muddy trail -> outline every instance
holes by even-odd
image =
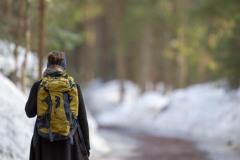
[[[134,129],[114,127],[106,127],[100,126],[100,133],[111,146],[112,150],[108,154],[104,155],[99,159],[112,160],[209,160],[207,157],[207,153],[198,149],[194,143],[190,141],[177,138],[170,138],[155,136],[151,134],[139,131]]]

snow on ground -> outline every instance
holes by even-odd
[[[88,113],[88,122],[89,126],[90,142],[90,148],[91,146],[90,155],[90,159],[94,160],[98,158],[100,156],[109,152],[110,150],[110,148],[107,142],[99,135],[98,130],[98,125],[95,120],[89,112]]]
[[[86,93],[86,95],[91,95],[91,97],[87,96],[86,98],[87,98],[88,105],[93,113],[97,113],[107,111],[113,109],[117,104],[118,106],[119,95],[119,91],[118,93],[119,88],[118,85],[118,81],[112,81],[108,83],[104,84],[99,80],[93,80],[87,88]],[[125,101],[130,102],[131,102],[136,98],[139,91],[139,90],[136,85],[135,85],[129,81],[128,80],[125,84],[126,91],[125,92]],[[93,106],[95,107],[90,107]]]
[[[0,111],[0,120],[1,124],[0,133],[1,140],[0,141],[0,160],[10,160],[12,159],[17,160],[27,159],[33,127],[33,120],[28,120],[25,114],[24,107],[27,99],[26,98],[21,91],[19,91],[13,83],[1,74],[0,75],[0,100],[1,104]]]
[[[200,139],[212,139],[219,140],[224,143],[230,144],[239,148],[240,144],[239,138],[240,132],[239,122],[240,124],[240,99],[239,92],[231,91],[226,91],[223,87],[218,87],[213,83],[202,84],[191,86],[185,89],[174,90],[171,95],[165,96],[160,91],[150,91],[137,97],[139,89],[135,85],[130,82],[127,82],[125,87],[127,91],[127,99],[121,104],[117,105],[118,99],[118,81],[111,81],[101,85],[98,81],[98,85],[93,84],[89,87],[88,96],[92,101],[89,103],[93,111],[99,111],[95,113],[98,121],[101,125],[116,125],[134,127],[147,130],[157,134],[164,133],[176,135],[186,135]],[[104,108],[112,108],[108,110]]]
[[[154,122],[153,127],[163,130],[180,131],[184,133],[188,132],[193,135],[199,137],[224,138],[228,138],[228,140],[236,140],[240,132],[240,126],[239,128],[240,117],[238,116],[240,113],[240,106],[239,104],[240,100],[235,94],[225,90],[226,89],[216,87],[212,84],[204,84],[202,85],[195,85],[183,90],[178,90],[173,93],[169,106],[168,110],[164,113],[158,116]],[[168,118],[171,117],[171,119]]]

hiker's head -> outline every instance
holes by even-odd
[[[58,65],[62,66],[65,71],[66,67],[66,61],[65,54],[62,52],[57,51],[53,51],[49,53],[48,56],[48,62],[47,66],[49,67],[50,66]]]

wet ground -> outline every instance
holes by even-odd
[[[171,138],[155,136],[148,133],[143,132],[133,129],[128,128],[106,127],[100,127],[100,133],[103,137],[110,145],[111,151],[106,154],[101,156],[98,160],[103,160],[101,159],[108,160],[209,160],[207,157],[207,153],[197,148],[195,143],[190,141],[177,138]]]

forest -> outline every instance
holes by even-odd
[[[46,68],[48,53],[52,51],[61,51],[65,53],[67,61],[66,71],[81,87],[82,93],[77,92],[84,99],[84,103],[79,103],[80,114],[85,104],[88,120],[91,146],[90,155],[90,160],[173,160],[240,160],[240,125],[240,0],[0,0],[0,103],[0,121],[2,126],[0,132],[0,160],[24,160],[29,158],[30,146],[33,134],[35,118],[27,119],[25,107],[34,82],[41,79]],[[55,107],[54,114],[59,105],[56,96]],[[28,99],[35,99],[30,95]]]
[[[106,81],[114,79],[118,79],[122,85],[122,90],[124,90],[123,84],[125,80],[130,80],[140,86],[142,93],[149,89],[155,89],[158,83],[161,82],[173,88],[182,88],[192,84],[201,83],[223,79],[227,79],[231,88],[235,88],[239,87],[240,74],[239,67],[240,69],[240,4],[239,0],[100,0],[87,0],[73,1],[51,0],[1,0],[0,11],[0,39],[15,43],[14,55],[16,63],[18,59],[18,47],[22,46],[26,48],[25,58],[28,56],[28,51],[33,51],[38,57],[39,78],[41,78],[45,58],[50,51],[56,50],[65,52],[67,57],[68,65],[67,71],[81,83],[86,84],[97,78]],[[13,82],[25,82],[27,78],[31,79],[23,68],[27,67],[25,62],[22,66],[22,79],[17,74],[17,67],[10,76]]]

